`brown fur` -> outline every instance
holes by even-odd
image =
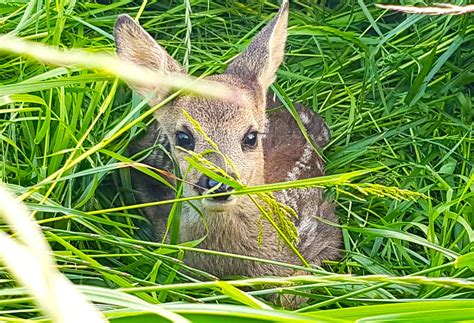
[[[182,171],[187,169],[186,153],[175,148],[175,132],[194,128],[183,115],[182,110],[187,111],[234,164],[244,185],[254,185],[314,177],[324,175],[324,162],[309,146],[290,114],[284,108],[266,115],[266,108],[280,105],[266,94],[283,59],[287,30],[288,5],[285,0],[278,14],[254,39],[248,47],[228,68],[224,74],[211,76],[207,79],[223,83],[233,89],[236,98],[233,102],[186,96],[179,97],[155,115],[157,122],[140,141],[130,148],[134,153],[158,143],[168,146]],[[185,204],[182,215],[180,232],[182,242],[206,237],[199,247],[203,248],[297,264],[300,260],[285,246],[281,247],[276,231],[267,222],[263,220],[263,246],[257,245],[260,212],[247,196],[240,196],[222,206],[217,206],[208,201],[200,199],[193,203],[204,213],[204,219],[191,207]],[[320,264],[322,259],[337,259],[341,243],[340,229],[322,223],[315,218],[320,217],[337,223],[332,204],[324,200],[322,189],[292,189],[275,193],[279,200],[294,208],[299,216],[295,223],[299,231],[300,241],[298,248],[310,263]],[[137,24],[127,16],[120,16],[115,27],[115,35],[118,54],[123,59],[167,73],[177,73],[181,71],[178,64]],[[185,260],[191,265],[219,276],[234,275],[291,275],[291,270],[282,267],[241,260],[196,253],[188,253]],[[140,201],[164,200],[173,197],[173,191],[141,174],[133,177]],[[329,140],[329,131],[324,121],[310,110],[297,105],[297,109],[305,127],[315,143],[322,148]],[[169,206],[145,210],[155,226],[158,235],[163,235]],[[171,170],[171,162],[161,150],[156,149],[144,162],[159,168]],[[191,169],[187,175],[184,190],[185,196],[194,196],[200,194],[192,184],[197,183],[201,175],[197,170]],[[250,129],[259,132],[257,148],[250,150],[241,149],[241,140]],[[143,97],[154,90],[156,94],[151,103],[159,102],[166,93],[166,89],[137,88],[132,85]],[[198,153],[211,148],[210,144],[193,130],[193,135],[196,140],[194,151]],[[226,168],[224,161],[218,154],[210,154],[205,157],[222,168]]]

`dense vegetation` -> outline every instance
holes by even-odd
[[[328,194],[334,198],[344,235],[344,256],[340,262],[328,262],[312,276],[281,285],[291,279],[236,279],[226,285],[211,281],[213,277],[189,267],[179,261],[191,246],[167,246],[147,240],[147,224],[136,208],[122,208],[132,204],[127,144],[144,130],[149,119],[132,124],[147,109],[125,84],[109,74],[88,69],[45,65],[24,55],[3,52],[0,61],[0,180],[25,201],[52,248],[60,270],[77,285],[90,285],[125,291],[150,304],[167,303],[163,307],[195,320],[222,315],[266,320],[345,319],[371,318],[435,320],[474,318],[473,249],[474,236],[473,107],[474,62],[473,49],[474,27],[472,15],[446,16],[425,16],[386,12],[365,1],[291,1],[287,56],[272,90],[308,106],[321,114],[330,126],[333,139],[324,152],[329,175],[339,175],[342,184],[329,187]],[[140,23],[195,75],[222,71],[230,60],[239,52],[278,9],[277,1],[92,1],[71,1],[14,0],[0,2],[0,32],[60,48],[83,48],[91,52],[114,51],[112,31],[117,14],[140,15]],[[0,268],[0,319],[39,318],[42,314],[24,289],[19,288],[5,268]],[[99,308],[109,316],[141,315],[135,319],[157,319],[126,308],[142,309],[120,293],[100,293],[85,289],[88,298],[103,304]],[[281,288],[310,298],[296,313],[270,310],[277,307],[262,296],[281,292]],[[368,171],[344,186],[344,174],[359,170]],[[250,286],[243,292],[236,291],[232,286]],[[350,307],[380,305],[354,311]],[[0,229],[12,233],[6,223]]]

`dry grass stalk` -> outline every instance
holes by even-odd
[[[461,6],[450,4],[440,3],[433,6],[424,7],[408,6],[392,5],[388,5],[376,4],[377,7],[384,9],[398,11],[406,13],[416,14],[433,15],[459,15],[474,12],[474,5]]]

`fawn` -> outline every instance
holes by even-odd
[[[168,149],[182,170],[188,169],[189,164],[185,159],[186,153],[178,147],[200,153],[213,147],[197,132],[183,114],[183,109],[198,122],[206,134],[218,145],[221,152],[231,160],[240,176],[241,182],[247,186],[315,177],[324,175],[324,162],[307,142],[291,115],[284,108],[267,113],[266,109],[280,106],[279,102],[267,93],[276,76],[276,72],[283,60],[287,34],[288,2],[284,0],[279,12],[255,37],[245,50],[231,63],[223,74],[210,76],[205,79],[224,83],[242,100],[228,101],[183,95],[155,113],[156,122],[147,131],[144,137],[129,147],[132,152],[138,152],[159,143]],[[263,245],[257,243],[261,228],[258,224],[261,213],[248,196],[228,195],[195,200],[193,204],[203,212],[204,220],[194,208],[184,203],[181,216],[180,237],[182,241],[196,240],[205,237],[198,247],[220,251],[296,264],[302,263],[287,246],[278,241],[278,235],[272,226],[263,219]],[[319,265],[323,259],[337,259],[342,240],[340,229],[318,221],[317,217],[337,222],[332,204],[324,199],[324,190],[317,188],[301,189],[291,189],[274,193],[277,199],[294,209],[299,217],[293,221],[299,233],[298,249],[309,263]],[[120,15],[117,20],[114,31],[117,53],[120,58],[164,73],[184,73],[183,69],[143,28],[127,15]],[[190,265],[218,276],[237,275],[255,276],[292,274],[292,270],[284,267],[252,261],[191,252],[186,255],[185,261]],[[133,177],[134,187],[138,192],[137,197],[141,202],[172,199],[175,195],[174,191],[143,174],[137,172]],[[184,196],[202,195],[214,188],[216,192],[231,192],[232,188],[208,177],[192,168],[188,173],[184,185]],[[318,146],[323,147],[329,142],[329,130],[322,118],[307,108],[295,105],[307,132]],[[152,222],[158,235],[165,233],[169,207],[146,207],[145,212]],[[143,162],[158,168],[173,171],[173,163],[167,154],[156,148]],[[225,162],[219,153],[207,154],[206,158],[221,168],[226,169]],[[148,102],[152,105],[159,103],[167,94],[165,90],[156,89],[156,95]],[[146,96],[152,89],[129,85],[141,95]]]

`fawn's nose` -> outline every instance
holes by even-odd
[[[201,175],[201,176],[198,182],[199,190],[201,194],[206,190],[209,190],[218,186],[212,193],[224,193],[232,191],[234,189],[230,186],[219,182],[204,175]],[[213,200],[217,200],[224,201],[228,199],[229,199],[230,195],[222,195],[224,196],[213,197]]]

